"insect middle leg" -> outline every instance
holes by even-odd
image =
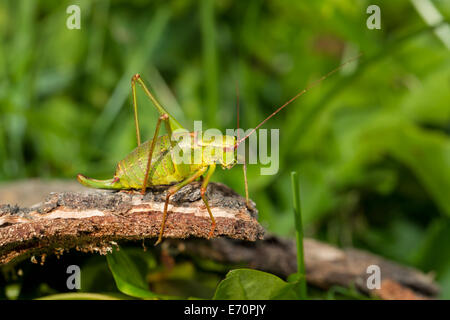
[[[163,215],[163,219],[160,230],[159,236],[157,241],[155,245],[159,244],[162,240],[167,214],[168,208],[168,204],[171,196],[181,189],[183,187],[192,182],[198,178],[205,173],[208,168],[208,166],[206,166],[199,169],[192,175],[180,183],[173,186],[168,189],[164,207]]]
[[[213,165],[210,165],[205,177],[202,183],[201,190],[201,195],[203,202],[204,202],[208,212],[211,219],[211,229],[209,233],[208,238],[210,238],[213,236],[216,225],[216,223],[211,211],[206,195],[207,186],[209,182],[210,178],[213,174],[215,170],[216,166],[216,164],[211,164]]]

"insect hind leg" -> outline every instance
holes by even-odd
[[[149,174],[151,168],[151,164],[153,152],[155,147],[159,132],[161,123],[161,121],[163,121],[167,122],[169,118],[168,114],[163,114],[158,118],[158,122],[157,122],[155,131],[154,136],[150,145],[148,157],[145,174],[141,191],[141,194],[145,194],[146,191]]]

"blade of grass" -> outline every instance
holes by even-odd
[[[9,164],[6,171],[10,173],[9,175],[17,178],[26,175],[26,169],[24,155],[24,138],[27,127],[26,110],[30,108],[30,102],[31,98],[30,85],[31,76],[27,69],[33,59],[33,50],[28,49],[34,45],[33,40],[35,34],[34,25],[37,8],[36,2],[28,3],[21,2],[16,5],[17,13],[14,20],[14,35],[8,55],[7,62],[11,71],[12,84],[9,94],[9,99],[12,106],[12,112],[7,120],[7,126],[8,145],[11,156],[8,162]]]
[[[104,50],[105,46],[105,36],[108,29],[109,12],[110,8],[110,4],[109,0],[107,1],[97,1],[92,3],[94,13],[92,17],[92,23],[94,27],[92,29],[92,35],[90,36],[88,52],[86,62],[86,68],[87,72],[91,75],[95,75],[99,73],[102,65],[103,55]]]
[[[434,26],[421,27],[407,33],[396,34],[388,38],[386,42],[380,50],[373,54],[369,54],[363,57],[358,64],[358,68],[350,75],[343,77],[316,102],[314,107],[304,115],[300,113],[292,116],[286,128],[290,131],[286,134],[285,143],[286,146],[299,145],[298,141],[298,137],[305,136],[307,132],[319,116],[325,112],[336,96],[358,80],[359,77],[363,75],[366,70],[389,57],[397,50],[401,48],[411,40],[442,26],[444,24],[449,22],[447,19]],[[286,159],[291,159],[299,157],[301,153],[297,148],[281,148],[282,152],[280,159],[285,163],[280,163],[280,168],[285,168],[289,167]],[[295,124],[294,126],[290,124]]]
[[[169,110],[173,117],[183,124],[183,120],[185,120],[185,116],[183,110],[177,100],[168,84],[162,76],[157,68],[153,65],[149,65],[147,69],[148,74],[147,76],[153,87],[155,92],[158,92],[158,96],[162,105],[168,110]]]
[[[303,234],[301,207],[298,175],[295,171],[291,173],[291,177],[293,198],[293,202],[295,223],[296,233],[297,255],[297,280],[299,281],[300,299],[307,299],[306,274],[305,270],[304,257]]]
[[[93,127],[93,135],[96,141],[102,141],[105,134],[119,113],[131,91],[131,78],[133,74],[140,72],[151,58],[152,54],[168,23],[170,14],[167,8],[163,7],[156,12],[155,16],[148,25],[144,33],[144,40],[129,60],[127,67],[120,80],[113,92],[104,109]]]
[[[207,119],[209,127],[217,127],[216,123],[218,103],[218,85],[216,53],[215,38],[214,9],[214,0],[204,0],[200,2],[201,8],[201,21],[202,33],[203,55],[203,62],[205,75],[206,97],[206,104],[207,112],[205,112],[208,117]]]
[[[435,28],[434,33],[442,42],[446,47],[446,48],[450,50],[450,28],[449,24],[445,23],[446,24],[441,24],[444,19],[440,12],[430,0],[425,0],[419,1],[415,0],[411,0],[412,4],[416,10],[426,23],[430,26],[441,25]]]

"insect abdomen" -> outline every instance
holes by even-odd
[[[115,176],[120,179],[120,183],[126,188],[138,189],[142,187],[147,165],[149,152],[151,141],[146,141],[136,148],[122,160],[117,165]],[[169,150],[170,142],[167,135],[158,138],[156,142],[152,157],[152,161],[147,186],[158,185],[168,185],[183,180],[183,177],[178,173],[174,164],[173,164]]]

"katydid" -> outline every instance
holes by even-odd
[[[359,57],[358,56],[349,60],[304,89],[276,110],[242,138],[224,135],[221,139],[207,140],[202,138],[202,132],[185,132],[190,143],[179,145],[179,151],[189,153],[193,150],[201,153],[201,160],[193,163],[182,163],[174,160],[174,151],[177,144],[175,137],[176,131],[183,128],[161,105],[148,89],[138,73],[133,76],[131,82],[137,142],[137,147],[122,160],[118,163],[113,179],[99,180],[86,177],[79,173],[77,178],[80,183],[89,187],[104,189],[127,190],[139,189],[141,194],[145,194],[147,188],[158,186],[168,186],[165,202],[162,221],[158,239],[155,246],[162,241],[170,197],[183,187],[197,179],[203,176],[200,193],[211,220],[211,227],[208,238],[212,237],[215,231],[216,223],[207,200],[206,192],[209,181],[216,168],[216,164],[220,164],[223,169],[230,169],[237,163],[237,147],[268,120],[310,89],[340,69],[345,65]],[[160,115],[157,122],[154,135],[151,140],[141,143],[137,107],[136,84],[140,85],[157,110]],[[244,177],[247,207],[249,202],[245,160],[244,161]],[[160,125],[163,121],[168,134],[159,136]]]

